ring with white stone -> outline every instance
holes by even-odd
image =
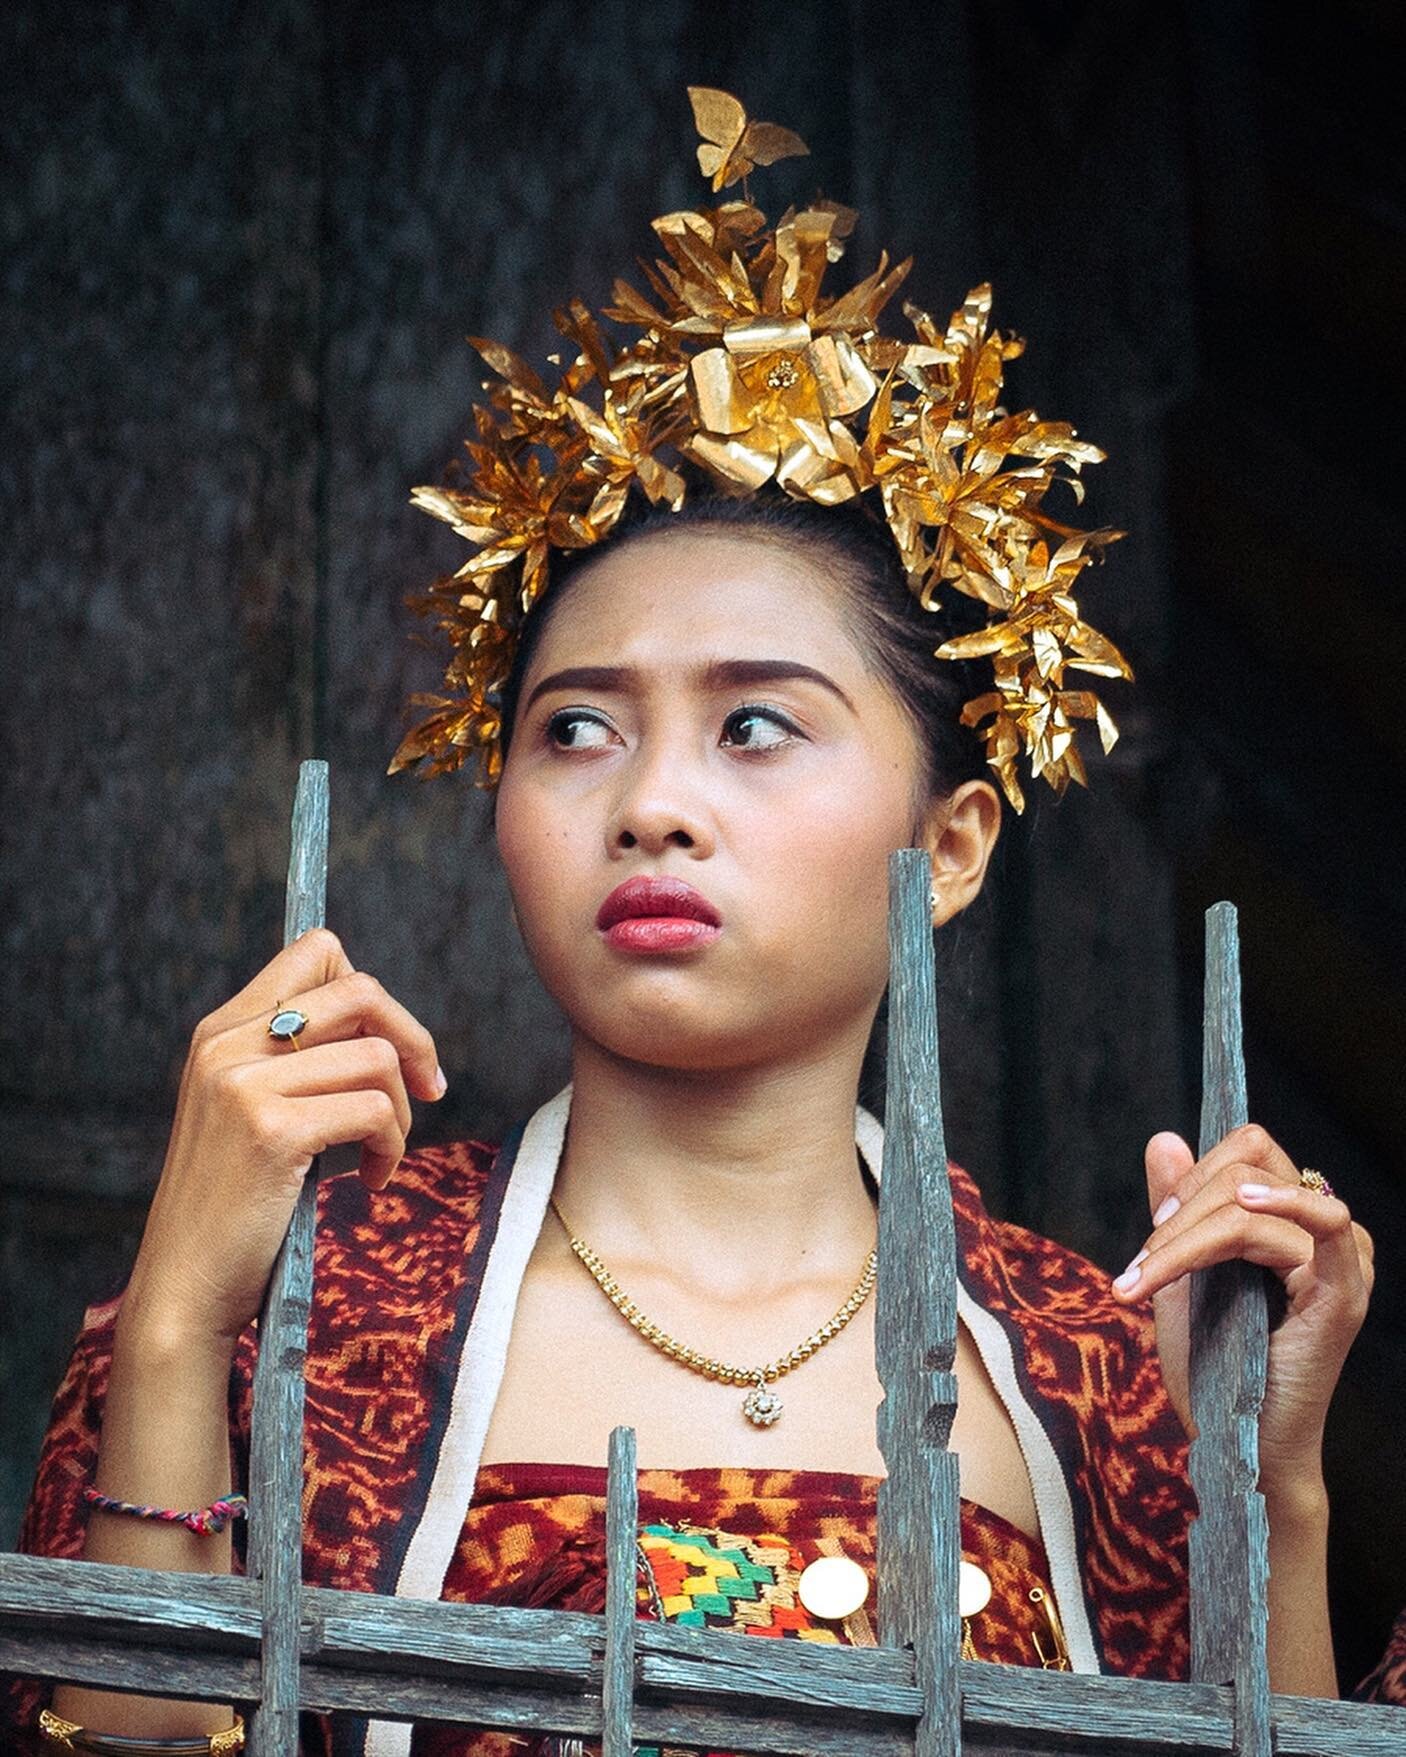
[[[281,1042],[288,1042],[296,1051],[300,1046],[297,1040],[309,1022],[306,1014],[294,1007],[285,1007],[280,1004],[268,1023],[268,1035]]]

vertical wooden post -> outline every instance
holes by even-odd
[[[274,1269],[259,1321],[259,1348],[254,1377],[249,1490],[250,1508],[249,1574],[262,1582],[262,1701],[249,1720],[247,1747],[250,1757],[298,1757],[300,1589],[301,1585],[304,1370],[312,1288],[318,1164],[315,1160],[305,1179]],[[328,764],[311,759],[301,763],[293,812],[284,944],[324,922],[329,814]]]
[[[1190,1531],[1192,1679],[1235,1685],[1235,1757],[1269,1757],[1272,1748],[1267,1663],[1268,1528],[1263,1498],[1258,1491],[1258,1421],[1265,1388],[1268,1344],[1265,1271],[1237,1260],[1194,1274],[1190,1302],[1190,1362],[1192,1418],[1196,1433],[1189,1463],[1199,1511]],[[1207,911],[1201,1136],[1201,1155],[1249,1119],[1242,1042],[1237,914],[1232,904],[1221,902]]]
[[[630,1427],[615,1427],[609,1438],[606,1523],[606,1587],[602,1757],[632,1757],[636,1616],[636,1555],[638,1540],[638,1510],[635,1432]]]
[[[961,1742],[959,1575],[960,1527],[958,1460],[947,1448],[957,1397],[954,1367],[957,1336],[956,1247],[941,1110],[931,915],[931,864],[925,851],[905,848],[890,857],[888,1083],[879,1217],[876,1364],[885,1395],[878,1414],[878,1441],[888,1473],[879,1490],[877,1548],[880,1639],[887,1645],[911,1645],[925,1710],[916,1732],[915,1757],[959,1757]]]

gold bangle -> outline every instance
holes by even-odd
[[[43,1709],[39,1719],[39,1730],[46,1743],[68,1751],[94,1754],[98,1757],[230,1757],[243,1750],[245,1742],[245,1722],[237,1713],[233,1726],[203,1738],[151,1739],[101,1734],[57,1716],[50,1709]]]

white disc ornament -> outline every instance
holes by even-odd
[[[959,1565],[959,1614],[964,1619],[979,1614],[986,1606],[992,1597],[992,1586],[989,1576],[977,1565],[962,1560]]]
[[[859,1609],[867,1599],[869,1592],[869,1579],[864,1569],[856,1562],[845,1556],[821,1557],[810,1563],[800,1575],[797,1590],[802,1606],[814,1616],[827,1620],[841,1620]]]

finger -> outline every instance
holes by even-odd
[[[1218,1207],[1198,1225],[1187,1230],[1158,1250],[1139,1255],[1112,1284],[1116,1296],[1129,1302],[1152,1295],[1195,1270],[1239,1258],[1286,1275],[1314,1259],[1314,1239],[1292,1221],[1267,1214],[1252,1214],[1235,1205]]]
[[[1190,1434],[1192,1430],[1189,1391],[1189,1280],[1184,1278],[1158,1291],[1153,1301],[1157,1353],[1168,1394],[1178,1415]]]
[[[289,1128],[308,1144],[307,1150],[315,1154],[337,1143],[362,1142],[358,1173],[371,1190],[384,1189],[405,1151],[405,1134],[400,1128],[390,1096],[378,1087],[353,1092],[321,1095],[316,1100],[296,1099],[286,1100],[290,1115]]]
[[[1231,1131],[1213,1148],[1183,1172],[1165,1193],[1161,1203],[1154,1211],[1154,1222],[1160,1224],[1188,1202],[1203,1187],[1237,1166],[1249,1168],[1239,1174],[1243,1178],[1289,1183],[1297,1182],[1299,1168],[1260,1125],[1249,1124]]]
[[[1195,1156],[1189,1144],[1179,1135],[1169,1130],[1154,1135],[1148,1142],[1144,1154],[1148,1190],[1149,1208],[1155,1224],[1181,1204],[1175,1196],[1176,1187],[1195,1164]],[[1166,1208],[1169,1197],[1173,1203],[1172,1207]]]
[[[211,1022],[230,1023],[260,1014],[269,1015],[288,995],[318,988],[324,984],[352,973],[354,967],[337,936],[324,927],[309,930],[287,945],[258,972],[249,983],[211,1016]]]
[[[1315,1267],[1323,1277],[1348,1284],[1365,1281],[1370,1272],[1371,1252],[1370,1237],[1353,1223],[1350,1211],[1340,1199],[1301,1185],[1267,1185],[1245,1181],[1236,1187],[1236,1200],[1248,1211],[1274,1214],[1291,1220],[1315,1240]]]
[[[1205,1155],[1201,1158],[1196,1169],[1200,1181],[1208,1181],[1233,1164],[1255,1165],[1268,1174],[1272,1181],[1295,1183],[1298,1179],[1298,1165],[1263,1127],[1254,1123],[1249,1123],[1231,1131]]]
[[[443,1095],[445,1084],[432,1036],[427,1029],[368,972],[352,970],[318,988],[278,997],[282,1005],[302,1011],[309,1022],[295,1040],[297,1049],[277,1045],[281,1055],[302,1054],[311,1046],[362,1036],[384,1038],[394,1045],[408,1090],[420,1099],[435,1100]],[[245,1022],[267,1037],[268,1016],[259,1013]]]
[[[290,1099],[374,1088],[384,1090],[394,1103],[398,1127],[407,1136],[413,1120],[398,1053],[387,1038],[366,1037],[320,1044],[294,1054],[259,1058],[256,1065],[272,1090]]]
[[[1148,1253],[1165,1248],[1171,1241],[1202,1222],[1219,1207],[1237,1204],[1237,1189],[1247,1184],[1251,1187],[1286,1189],[1300,1187],[1277,1183],[1272,1185],[1260,1181],[1267,1175],[1257,1166],[1232,1161],[1210,1179],[1195,1187],[1191,1178],[1184,1179],[1180,1187],[1189,1192],[1184,1200],[1173,1190],[1154,1213],[1154,1228],[1144,1243]]]

